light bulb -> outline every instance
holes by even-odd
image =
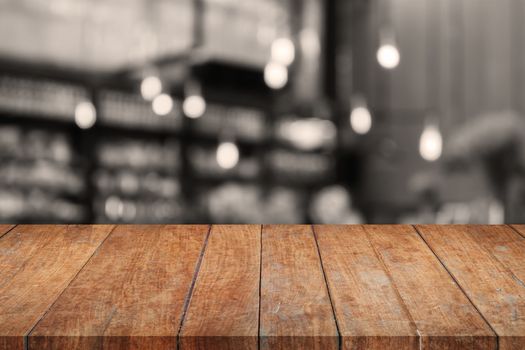
[[[79,128],[84,129],[89,129],[95,124],[96,120],[96,110],[93,104],[89,101],[85,101],[77,104],[75,111],[75,122]]]
[[[283,88],[287,84],[288,80],[288,71],[287,67],[280,63],[274,62],[273,61],[268,63],[265,67],[264,72],[264,79],[266,84],[271,88],[277,90]]]
[[[234,168],[237,164],[239,160],[239,150],[236,144],[229,142],[222,142],[218,147],[216,156],[217,162],[221,168],[226,169],[230,169]]]
[[[288,66],[294,62],[295,58],[295,47],[293,43],[290,39],[286,38],[280,38],[275,40],[272,44],[271,49],[271,55],[272,61],[277,62],[283,65]]]
[[[368,108],[364,106],[360,106],[352,109],[350,116],[350,124],[354,132],[361,135],[367,134],[370,130],[372,126],[372,117],[370,112]]]
[[[437,160],[441,157],[443,145],[442,135],[438,127],[430,124],[426,126],[421,136],[420,140],[419,149],[422,158],[429,162],[433,162]]]
[[[393,44],[384,44],[380,46],[377,52],[377,59],[379,63],[383,68],[388,69],[394,69],[399,65],[400,61],[400,54],[398,48]]]
[[[154,99],[152,104],[152,108],[155,114],[162,116],[168,115],[171,112],[173,108],[173,99],[167,94],[161,94]]]
[[[162,83],[160,79],[156,76],[148,76],[142,80],[140,90],[141,88],[141,93],[142,97],[146,100],[151,101],[156,97],[162,93]]]
[[[206,110],[206,102],[202,96],[198,95],[193,95],[185,98],[183,105],[183,111],[186,116],[192,119],[196,119],[202,117]]]

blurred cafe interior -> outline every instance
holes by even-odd
[[[435,0],[0,0],[0,222],[13,223],[518,223],[525,221],[525,1]]]

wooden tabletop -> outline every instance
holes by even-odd
[[[0,225],[0,349],[376,349],[525,349],[525,226],[280,226],[268,225],[203,226],[19,225]]]

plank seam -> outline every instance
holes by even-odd
[[[384,261],[382,257],[377,250],[370,237],[370,233],[367,230],[365,225],[361,225],[361,227],[365,233],[367,238],[368,243],[373,252],[383,268],[388,278],[392,285],[392,289],[393,289],[401,305],[408,316],[412,325],[416,332],[418,339],[419,345],[419,349],[422,350],[423,348],[423,336],[407,306],[405,301],[401,295],[398,289],[394,279],[388,267]]]
[[[263,263],[262,259],[263,255],[263,225],[259,225],[261,226],[260,235],[260,257],[259,261],[260,265],[259,274],[260,272],[259,279],[259,295],[258,316],[258,330],[257,349],[260,350],[261,348],[261,320],[262,288],[262,269]]]
[[[185,319],[188,311],[194,289],[200,269],[208,243],[209,238],[211,234],[212,226],[213,225],[209,225],[207,233],[204,241],[203,246],[199,255],[190,286],[184,302],[183,310],[179,327],[177,334],[176,345],[177,343],[177,349],[181,349],[180,338]]]
[[[498,334],[489,322],[474,303],[455,277],[452,273],[446,266],[442,260],[437,254],[431,246],[425,239],[420,231],[416,225],[412,225],[413,228],[432,253],[450,276],[454,282],[467,299],[492,331],[496,337],[496,350],[498,350],[499,346],[500,338]]]
[[[63,294],[69,287],[77,278],[80,273],[91,260],[98,252],[102,246],[111,235],[118,226],[119,225],[114,225],[106,236],[96,248],[86,261],[67,284],[63,290],[59,294],[42,315],[35,323],[27,333],[24,337],[24,349],[29,350],[29,338],[36,327],[45,317],[53,307]]]
[[[505,225],[509,227],[519,235],[524,238],[525,238],[525,233],[523,233],[514,226],[516,225]]]
[[[11,227],[9,228],[4,232],[0,234],[0,239],[6,235],[13,230],[15,230],[13,229],[19,225],[14,224],[16,225],[11,225]]]
[[[316,232],[315,231],[314,225],[310,225],[316,245],[318,255],[323,276],[331,306],[332,311],[338,337],[338,349],[341,350],[342,348],[342,337],[339,326],[335,310],[335,307],[332,298],[332,293],[331,293],[326,274],[319,245]]]
[[[513,271],[508,268],[509,271],[514,279],[521,285],[525,287],[525,281],[522,281],[519,277],[515,275]],[[505,226],[510,227],[510,229],[514,231],[521,237],[525,239],[525,233],[523,233],[519,230],[513,225],[507,225]]]

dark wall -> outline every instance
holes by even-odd
[[[522,97],[525,86],[525,43],[523,39],[525,2],[512,0],[492,1],[470,0],[357,0],[349,1],[339,0],[337,4],[338,41],[337,64],[337,83],[338,99],[342,109],[341,118],[347,118],[350,106],[349,96],[358,92],[365,96],[374,118],[374,127],[369,135],[359,138],[352,134],[347,123],[346,138],[350,149],[358,145],[367,151],[366,164],[362,172],[362,196],[368,202],[402,210],[414,205],[415,197],[410,188],[410,178],[420,171],[437,171],[440,162],[430,164],[421,159],[418,150],[419,138],[427,118],[433,115],[438,121],[443,134],[445,147],[450,134],[462,124],[482,113],[512,109],[525,114],[525,101]],[[401,56],[401,64],[395,69],[389,72],[379,66],[376,59],[380,28],[385,26],[393,28]],[[451,179],[442,193],[445,198],[467,200],[481,191],[480,184],[465,187],[464,182]]]

